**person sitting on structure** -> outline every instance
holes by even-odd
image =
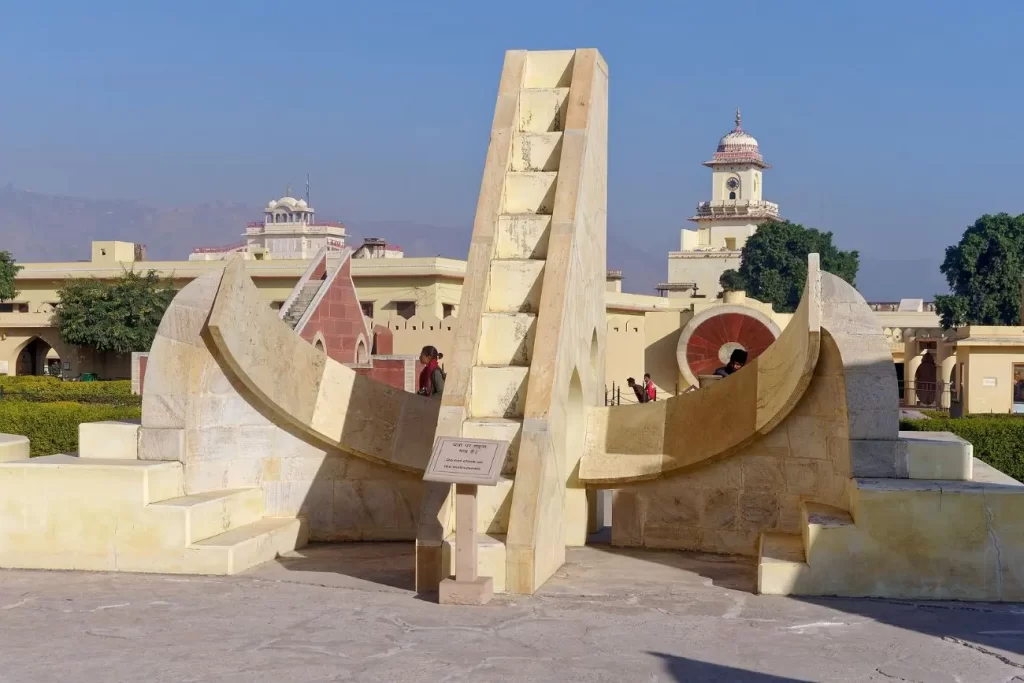
[[[426,397],[439,396],[443,393],[445,380],[445,373],[439,366],[439,360],[444,356],[434,347],[429,345],[422,348],[419,361],[424,365],[419,377],[418,394]]]
[[[741,368],[746,364],[748,357],[747,351],[740,349],[733,349],[729,362],[724,366],[717,369],[714,373],[715,376],[726,377],[732,374]]]
[[[636,396],[638,404],[648,402],[649,398],[643,386],[636,383],[635,379],[632,377],[628,377],[627,382],[628,386],[632,388]]]

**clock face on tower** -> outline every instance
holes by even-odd
[[[738,189],[739,183],[738,179],[734,178],[729,178],[726,183],[728,190],[734,191]]]

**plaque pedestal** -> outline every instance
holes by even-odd
[[[509,442],[483,439],[467,439],[451,437],[437,437],[423,480],[455,484],[455,578],[441,580],[439,587],[439,604],[486,605],[493,597],[493,577],[478,577],[477,494],[479,485],[494,486],[499,480],[502,467],[508,452]]]
[[[439,603],[444,604],[475,605],[487,604],[493,596],[493,577],[478,577],[477,513],[477,484],[456,484],[456,524],[455,541],[456,547],[455,570],[455,579],[443,579],[439,587]]]

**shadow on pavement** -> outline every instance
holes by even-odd
[[[341,585],[351,584],[354,588],[367,583],[408,591],[415,590],[415,547],[413,541],[391,542],[314,543],[276,560],[277,567],[263,570],[261,574],[285,572],[322,573],[335,575],[329,583]]]
[[[673,680],[682,683],[807,683],[799,679],[770,675],[727,666],[714,664],[658,652],[648,653],[663,660],[667,672]]]

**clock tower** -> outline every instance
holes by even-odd
[[[712,200],[698,203],[696,214],[689,219],[697,224],[697,230],[681,229],[681,251],[670,252],[668,267],[669,281],[657,288],[672,298],[716,299],[720,291],[719,279],[724,270],[739,268],[741,249],[760,223],[780,218],[777,204],[763,200],[762,172],[770,167],[762,158],[757,140],[742,128],[741,112],[737,108],[734,129],[721,138],[716,153],[704,165],[712,169]]]

